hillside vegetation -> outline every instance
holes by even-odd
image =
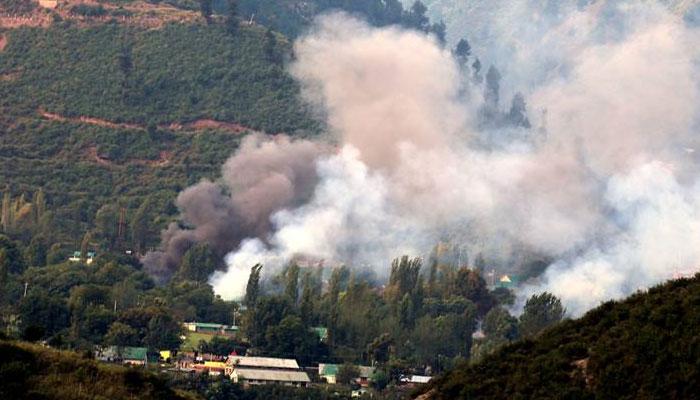
[[[168,387],[166,381],[153,374],[136,369],[130,369],[112,365],[100,364],[89,358],[81,357],[78,353],[54,350],[30,344],[0,341],[0,399],[43,399],[47,400],[72,399],[109,399],[113,400],[126,399],[192,399],[197,397],[190,394],[175,391]]]
[[[533,340],[525,340],[505,347],[478,364],[462,366],[438,380],[425,390],[424,399],[683,399],[697,399],[700,395],[700,339],[697,329],[700,324],[700,274],[693,278],[676,280],[635,295],[621,302],[608,302],[588,313],[581,319],[563,322]]]
[[[129,25],[109,23],[85,27],[67,21],[55,23],[49,28],[19,28],[0,32],[7,44],[0,54],[0,191],[14,207],[17,215],[41,189],[46,199],[47,214],[42,222],[16,218],[3,226],[3,231],[23,240],[39,235],[46,247],[59,242],[68,251],[77,250],[84,234],[95,227],[98,210],[103,209],[108,229],[115,230],[120,208],[125,208],[129,234],[134,213],[147,202],[144,223],[150,228],[140,248],[157,246],[159,230],[175,212],[173,201],[179,191],[203,178],[216,176],[219,167],[238,145],[240,136],[251,130],[298,135],[314,134],[319,128],[298,96],[299,88],[286,71],[283,62],[290,52],[290,43],[283,37],[256,26],[242,26],[233,34],[219,24],[168,24],[159,29],[147,29]]]
[[[65,22],[48,28],[23,28],[5,32],[8,44],[0,54],[0,74],[6,78],[0,81],[0,105],[5,113],[32,113],[39,109],[67,116],[90,116],[117,122],[152,124],[185,122],[203,118],[234,122],[259,130],[291,133],[314,126],[298,99],[298,87],[277,60],[289,51],[289,43],[273,35],[273,47],[267,46],[263,28],[247,27],[230,36],[222,26],[208,26],[196,24],[170,24],[160,29],[149,30],[112,23],[82,29]]]

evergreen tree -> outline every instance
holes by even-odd
[[[453,52],[460,66],[464,66],[466,63],[468,58],[471,54],[471,47],[466,39],[460,39]]]
[[[440,22],[432,24],[429,30],[429,32],[433,33],[436,37],[441,45],[444,45],[446,41],[446,24],[442,21],[440,21]]]
[[[426,15],[427,11],[427,7],[419,0],[416,0],[413,4],[408,14],[408,23],[412,28],[426,32],[429,30],[429,19]]]
[[[531,125],[527,116],[526,103],[524,97],[521,93],[516,93],[512,100],[511,107],[507,117],[508,122],[513,126],[518,127],[529,129]]]
[[[248,307],[254,307],[257,301],[259,296],[260,286],[260,274],[263,267],[262,264],[256,264],[251,268],[251,272],[249,276],[246,288],[246,292],[245,297],[243,303]]]

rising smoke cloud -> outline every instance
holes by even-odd
[[[340,144],[336,153],[315,142],[285,140],[283,145],[257,138],[254,145],[244,146],[224,167],[224,185],[231,193],[217,194],[212,182],[199,183],[189,202],[177,200],[192,230],[173,229],[188,240],[197,235],[231,253],[226,256],[227,270],[215,273],[209,281],[224,298],[241,298],[251,265],[261,261],[269,274],[299,255],[376,270],[379,276],[387,275],[390,258],[404,254],[424,256],[437,241],[446,238],[463,244],[508,269],[518,251],[538,253],[555,260],[542,276],[520,289],[519,298],[547,289],[560,297],[574,316],[605,300],[620,297],[673,276],[697,270],[700,212],[698,168],[694,153],[699,83],[697,63],[700,47],[697,32],[661,7],[629,3],[614,10],[625,17],[613,36],[593,28],[598,9],[580,10],[556,23],[555,31],[576,30],[576,49],[566,45],[567,35],[551,34],[552,49],[565,48],[566,67],[530,83],[527,89],[531,110],[547,109],[545,127],[514,136],[500,128],[492,132],[478,131],[476,121],[482,104],[474,94],[484,89],[463,79],[454,60],[432,37],[392,27],[376,29],[342,13],[320,17],[315,28],[295,44],[296,61],[289,69],[302,85],[304,98],[324,111],[333,141]],[[257,152],[267,146],[286,155],[256,168]],[[257,175],[275,182],[279,173],[286,185],[257,188]],[[271,200],[270,204],[257,208],[259,199]],[[165,236],[176,250],[179,242]],[[293,156],[303,148],[307,157]]]
[[[184,227],[174,222],[162,233],[162,250],[148,253],[144,258],[143,262],[148,272],[160,282],[167,281],[175,272],[185,252],[195,243],[206,243],[221,259],[228,252],[237,247],[241,240],[254,236],[264,237],[271,228],[270,217],[274,212],[287,207],[295,207],[309,200],[318,179],[314,164],[314,159],[329,151],[328,145],[302,140],[292,141],[284,136],[269,138],[258,134],[245,137],[238,151],[222,166],[222,178],[216,182],[205,180],[181,192],[176,201]]]

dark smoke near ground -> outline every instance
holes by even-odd
[[[318,180],[314,160],[329,151],[329,146],[304,140],[291,140],[285,136],[277,136],[273,140],[263,135],[252,135],[245,138],[240,148],[222,167],[222,178],[215,182],[204,180],[180,193],[176,201],[182,223],[173,222],[162,234],[161,250],[146,253],[142,261],[147,271],[160,283],[167,282],[177,270],[182,258],[189,248],[198,243],[206,243],[222,261],[225,254],[238,246],[241,240],[248,237],[266,237],[270,229],[270,215],[283,208],[294,207],[304,203],[309,199]]]

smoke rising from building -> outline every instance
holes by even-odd
[[[542,276],[520,289],[520,299],[545,289],[560,297],[574,316],[606,299],[619,297],[682,272],[694,271],[700,260],[700,207],[697,163],[692,152],[697,126],[699,40],[696,30],[662,8],[626,5],[614,10],[625,17],[612,36],[595,29],[594,9],[578,11],[552,28],[559,32],[548,37],[554,52],[566,45],[566,28],[576,33],[577,48],[555,56],[566,58],[566,67],[527,84],[526,91],[530,110],[547,110],[546,129],[494,128],[477,129],[483,88],[465,78],[449,52],[442,49],[432,37],[395,28],[372,28],[342,13],[321,17],[313,31],[295,43],[296,62],[289,69],[303,86],[303,96],[327,115],[331,138],[341,149],[331,153],[326,145],[304,141],[267,142],[261,137],[243,148],[225,165],[223,183],[230,193],[215,190],[222,185],[204,182],[184,192],[178,200],[185,221],[195,229],[172,228],[164,235],[166,254],[182,255],[180,241],[207,241],[226,255],[227,270],[215,273],[210,280],[216,292],[227,298],[241,298],[251,265],[262,261],[268,274],[300,255],[375,270],[379,276],[387,275],[391,258],[404,254],[425,256],[437,241],[445,238],[468,246],[470,254],[484,253],[489,260],[508,266],[515,252],[537,253],[555,260]],[[258,164],[258,153],[268,145],[271,160]],[[270,182],[259,187],[259,176]],[[529,116],[536,122],[538,111]]]

